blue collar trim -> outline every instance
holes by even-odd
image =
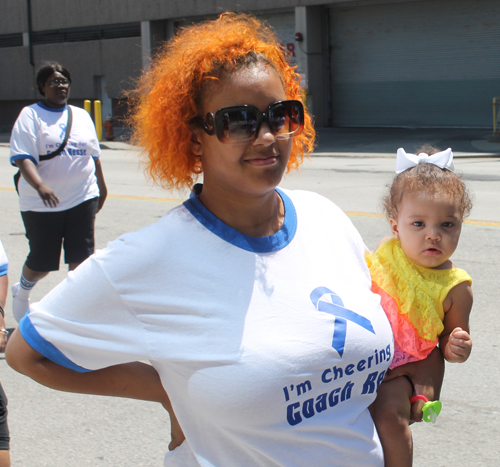
[[[256,253],[269,253],[280,250],[289,244],[294,237],[297,229],[297,217],[295,208],[291,200],[284,192],[277,188],[276,189],[284,204],[285,216],[283,224],[280,230],[273,235],[265,237],[252,237],[244,234],[224,223],[209,211],[198,198],[197,196],[201,190],[202,185],[197,184],[191,193],[190,198],[183,203],[186,208],[200,223],[214,234],[231,244],[244,250]]]
[[[67,109],[67,105],[61,108],[51,108],[45,105],[44,105],[42,101],[36,103],[45,110],[53,112],[57,112],[61,113]]]

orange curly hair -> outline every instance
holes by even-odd
[[[142,160],[146,167],[146,174],[156,183],[165,188],[190,188],[197,176],[203,172],[200,160],[190,149],[191,126],[189,120],[197,115],[203,95],[204,84],[209,80],[218,79],[222,72],[229,72],[260,63],[273,68],[281,79],[287,99],[301,100],[300,77],[288,62],[284,48],[278,41],[273,31],[253,17],[245,14],[223,13],[218,19],[185,28],[166,44],[153,62],[151,68],[142,77],[132,99],[132,111],[129,121],[134,129],[133,142],[143,147]],[[287,171],[298,167],[306,155],[313,151],[315,134],[311,117],[306,110],[304,132],[293,140]]]

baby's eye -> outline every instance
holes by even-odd
[[[411,224],[414,226],[419,227],[424,226],[424,222],[420,221],[416,221]]]
[[[443,225],[441,226],[446,227],[452,227],[455,225],[451,222],[445,222],[441,224]]]

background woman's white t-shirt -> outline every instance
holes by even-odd
[[[40,102],[23,108],[13,128],[10,142],[11,152],[10,161],[15,167],[15,161],[21,159],[29,159],[35,164],[44,183],[55,192],[61,202],[54,208],[45,206],[37,191],[21,177],[19,181],[19,202],[21,211],[53,212],[66,210],[78,205],[87,200],[99,196],[94,159],[98,159],[101,153],[94,125],[88,113],[83,109],[72,106],[73,120],[68,142],[61,154],[47,161],[40,161],[40,155],[45,155],[55,151],[64,140],[68,115],[67,106],[60,109],[54,109],[47,107]]]

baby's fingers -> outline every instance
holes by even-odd
[[[457,327],[451,332],[450,337],[451,338],[456,338],[466,340],[470,340],[470,336],[468,332],[459,327]]]
[[[469,334],[464,331],[459,332],[461,333],[451,334],[449,340],[449,344],[455,347],[467,349],[472,347],[472,341],[469,335]]]
[[[450,356],[449,361],[454,362],[460,363],[465,361],[469,356],[471,352],[472,346],[472,341],[470,340],[454,339],[450,339],[448,344],[449,348]]]

